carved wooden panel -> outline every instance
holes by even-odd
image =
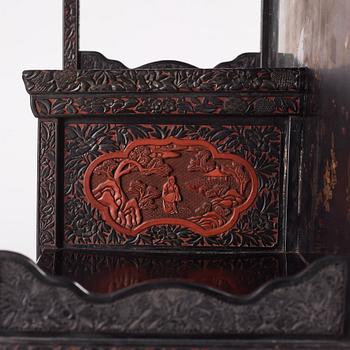
[[[283,148],[283,127],[276,125],[177,125],[68,123],[65,132],[65,246],[92,246],[96,247],[117,246],[170,247],[178,248],[185,247],[208,248],[214,247],[267,248],[278,247],[281,242],[279,235],[281,228],[280,216],[281,176],[281,167]]]

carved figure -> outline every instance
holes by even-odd
[[[163,209],[165,213],[170,214],[178,214],[177,203],[181,201],[181,197],[178,185],[176,184],[175,177],[173,176],[169,176],[167,181],[163,186],[162,196],[163,200]]]

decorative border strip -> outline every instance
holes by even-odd
[[[39,126],[39,152],[38,197],[38,245],[40,249],[47,247],[56,247],[56,139],[57,127],[55,121],[40,121]]]
[[[344,331],[347,276],[347,263],[341,258],[328,258],[315,262],[300,274],[294,277],[272,281],[253,294],[247,297],[237,297],[205,287],[183,282],[152,282],[143,284],[105,296],[89,295],[77,285],[60,278],[48,277],[31,261],[17,254],[2,251],[0,255],[0,273],[2,277],[0,288],[1,295],[7,296],[1,300],[1,311],[12,317],[0,317],[0,329],[2,333],[7,332],[45,334],[49,332],[53,334],[100,334],[138,336],[146,335],[155,337],[170,336],[184,337],[199,336],[276,335],[301,336],[319,336],[342,335]]]
[[[208,92],[256,92],[277,91],[300,92],[306,90],[304,85],[306,70],[302,68],[274,69],[253,68],[249,69],[131,69],[109,70],[85,70],[75,71],[71,70],[57,71],[50,70],[38,71],[25,71],[22,76],[29,94],[52,94],[101,93],[130,92]]]
[[[254,116],[261,115],[277,116],[286,115],[299,115],[301,112],[301,96],[243,96],[239,95],[235,96],[198,96],[194,97],[184,95],[180,96],[159,96],[155,97],[135,96],[123,96],[119,97],[99,96],[101,97],[80,96],[76,96],[51,98],[39,97],[33,97],[33,112],[38,117],[82,116],[113,116],[123,114],[148,115],[210,115],[214,114],[229,115],[240,115],[238,116],[250,115]]]

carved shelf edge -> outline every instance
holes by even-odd
[[[2,334],[16,335],[27,334],[44,335],[48,333],[58,335],[77,334],[89,337],[93,335],[172,337],[186,338],[199,336],[204,337],[223,336],[227,337],[244,336],[286,336],[290,337],[335,336],[341,337],[344,333],[346,310],[347,263],[345,259],[328,257],[315,262],[297,276],[285,279],[273,280],[248,297],[238,297],[206,287],[174,280],[144,283],[112,294],[103,295],[89,294],[78,285],[66,279],[48,276],[30,260],[18,254],[0,251],[0,330]]]
[[[155,116],[159,115],[176,116],[210,116],[214,115],[229,116],[294,116],[301,116],[305,109],[303,105],[303,97],[298,95],[294,96],[231,96],[206,94],[198,96],[191,96],[180,94],[169,96],[140,96],[125,95],[117,96],[109,94],[105,95],[85,96],[78,95],[62,96],[32,96],[31,106],[34,115],[39,118],[50,118],[73,117],[77,116],[84,117],[91,117],[95,116],[104,117],[108,117],[128,115],[143,116]]]
[[[232,69],[221,68],[207,69],[188,68],[186,69],[129,69],[107,70],[29,70],[23,72],[23,79],[28,93],[32,95],[57,94],[106,93],[122,93],[139,92],[143,93],[154,92],[194,92],[198,93],[202,92],[231,93],[235,91],[240,92],[266,92],[277,91],[294,93],[306,91],[305,76],[308,70],[304,68],[282,68],[270,69],[266,68]]]
[[[308,87],[308,70],[303,68],[291,69],[228,69],[224,68],[206,69],[189,68],[179,69],[160,69],[139,69],[60,71],[24,71],[23,77],[27,91],[32,97],[32,108],[34,115],[40,118],[82,116],[156,115],[222,115],[245,116],[302,116],[306,109],[305,104]]]

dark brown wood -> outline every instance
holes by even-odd
[[[277,61],[277,55],[276,48],[278,44],[278,31],[279,1],[273,0],[262,0],[261,33],[261,67],[276,67]]]
[[[273,51],[278,53],[278,67],[307,66],[317,77],[317,83],[314,87],[317,98],[310,113],[316,117],[305,118],[302,164],[301,172],[302,176],[302,190],[300,196],[300,206],[299,211],[303,213],[300,225],[305,231],[303,246],[306,251],[319,251],[331,253],[348,253],[350,249],[349,231],[350,227],[350,156],[350,140],[349,136],[350,124],[349,114],[350,104],[348,96],[350,76],[349,36],[348,25],[350,18],[350,9],[348,0],[338,0],[334,2],[326,0],[318,0],[311,2],[294,0],[273,0],[273,6],[279,6],[280,10],[277,22],[273,22],[274,31],[279,31],[279,41],[274,44]]]

